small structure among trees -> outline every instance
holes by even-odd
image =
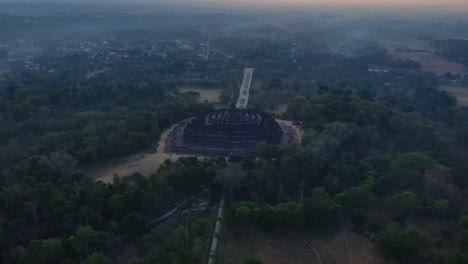
[[[181,124],[175,128],[171,138],[171,142],[170,147],[172,152],[179,153],[185,153],[215,156],[237,155],[246,156],[256,154],[257,144],[282,145],[287,144],[291,142],[292,138],[287,128],[280,126],[273,117],[264,112],[248,109],[239,109],[231,108],[229,109],[218,109],[206,115],[194,118]]]

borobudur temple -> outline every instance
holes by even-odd
[[[240,109],[232,108],[215,110],[207,115],[194,118],[185,121],[181,123],[174,129],[170,138],[170,152],[177,153],[196,154],[212,156],[238,155],[243,156],[256,155],[257,145],[262,143],[279,146],[290,143],[292,137],[286,127],[282,127],[274,118],[265,112],[248,109]]]

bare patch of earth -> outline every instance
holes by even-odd
[[[382,264],[387,263],[378,251],[377,246],[368,239],[352,232],[342,231],[328,235],[308,233],[302,233],[298,234],[289,232],[272,234],[268,234],[253,230],[249,230],[237,236],[228,230],[225,232],[224,239],[219,256],[220,262],[226,264],[242,264],[248,257],[257,257],[266,264],[302,264],[306,263],[315,264],[341,264],[345,263],[352,264]]]
[[[161,164],[163,164],[166,160],[170,160],[174,161],[181,157],[187,156],[189,155],[179,155],[170,153],[167,149],[167,144],[170,134],[177,124],[175,124],[162,133],[156,152],[152,153],[143,153],[131,155],[124,158],[113,159],[103,164],[83,169],[87,174],[99,181],[102,181],[106,183],[112,183],[114,176],[128,176],[136,172],[138,172],[145,176],[149,176],[157,170]]]
[[[200,94],[200,96],[198,99],[199,102],[202,102],[207,101],[211,103],[219,103],[222,90],[218,89],[214,89],[195,87],[181,87],[177,90],[181,93],[195,92]]]

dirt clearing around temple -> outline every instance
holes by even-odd
[[[341,231],[333,234],[325,235],[316,235],[309,233],[286,233],[268,234],[257,231],[249,230],[240,235],[233,234],[230,230],[226,230],[219,255],[219,262],[225,264],[242,264],[248,257],[257,257],[266,264],[302,264],[306,263],[313,264],[341,264],[345,263],[352,264],[382,264],[386,263],[380,254],[375,244],[366,238],[351,232]]]
[[[465,74],[465,67],[460,64],[452,62],[445,58],[437,54],[437,49],[433,47],[428,43],[420,40],[405,40],[403,41],[380,41],[381,45],[388,50],[389,54],[395,59],[403,59],[401,60],[410,59],[420,63],[424,71],[430,71],[435,73],[438,75],[442,75],[450,71],[452,74]]]
[[[178,90],[181,93],[195,92],[200,94],[199,101],[200,102],[209,101],[207,102],[214,103],[219,103],[222,90],[213,88],[207,88],[193,87],[186,86],[182,87],[179,87]]]
[[[454,95],[457,99],[458,105],[464,106],[468,106],[468,87],[454,86],[441,86],[440,89],[447,92],[448,93]]]
[[[175,124],[162,133],[158,146],[158,147],[154,153],[144,153],[136,154],[121,158],[112,159],[105,163],[85,168],[82,168],[84,172],[97,180],[107,183],[112,183],[113,179],[115,175],[122,177],[128,176],[136,172],[138,172],[145,176],[149,176],[157,170],[161,164],[163,164],[167,159],[174,161],[183,156],[184,155],[177,155],[169,153],[167,149],[167,145],[170,134],[177,124]]]

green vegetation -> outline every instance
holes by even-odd
[[[455,237],[458,228],[450,224],[458,221],[459,228],[466,228],[463,206],[466,196],[463,191],[467,181],[462,177],[465,166],[458,151],[465,145],[455,145],[436,132],[463,123],[463,109],[446,110],[454,115],[447,125],[432,121],[415,113],[405,113],[376,100],[370,101],[352,93],[339,93],[331,91],[309,98],[299,98],[290,104],[284,116],[302,121],[306,132],[303,144],[281,150],[265,145],[258,146],[258,159],[238,158],[236,162],[226,165],[224,159],[200,161],[194,158],[186,158],[174,163],[167,162],[149,179],[137,174],[122,179],[116,178],[111,186],[98,183],[73,170],[79,156],[63,151],[29,157],[11,169],[2,170],[0,198],[2,211],[0,235],[3,257],[6,261],[28,263],[46,262],[99,263],[117,257],[120,250],[127,245],[142,245],[133,263],[202,263],[206,258],[206,245],[209,241],[210,224],[196,222],[199,216],[181,215],[178,219],[178,229],[170,231],[173,235],[159,235],[154,220],[168,210],[172,203],[190,195],[204,194],[216,201],[219,194],[224,194],[229,204],[227,222],[230,228],[242,234],[247,227],[272,232],[285,229],[293,231],[331,229],[339,228],[343,223],[350,222],[354,230],[373,239],[388,257],[402,262],[462,260],[468,243],[465,230]],[[443,232],[412,228],[419,221],[433,221],[442,221]],[[460,254],[446,255],[446,245],[459,241]],[[97,126],[86,125],[83,134],[90,138],[96,137]]]
[[[316,232],[349,229],[373,241],[390,263],[468,263],[468,186],[466,154],[468,149],[468,107],[456,107],[456,98],[435,88],[443,82],[465,84],[467,76],[439,75],[421,71],[421,64],[408,59],[396,60],[375,40],[379,37],[434,39],[433,19],[424,19],[428,24],[366,18],[359,22],[347,17],[321,16],[286,22],[281,27],[260,16],[253,20],[220,14],[192,15],[188,12],[169,16],[101,15],[25,17],[1,14],[0,73],[0,263],[72,263],[193,264],[206,263],[215,217],[216,203],[222,195],[226,202],[226,225],[234,235],[241,236],[253,228],[265,232]],[[242,69],[247,66],[256,68],[250,107],[272,110],[283,104],[288,106],[281,118],[298,122],[305,132],[302,143],[282,149],[259,144],[257,157],[241,157],[202,159],[191,157],[165,163],[148,178],[137,173],[113,180],[112,184],[97,182],[81,172],[82,166],[153,149],[163,130],[180,121],[212,110],[214,105],[197,102],[197,93],[179,94],[178,85],[221,88],[221,104],[229,107],[236,99]],[[446,58],[466,64],[466,40],[442,40],[433,43]],[[203,58],[208,33],[213,33],[211,58]],[[448,23],[466,29],[464,20],[450,19]],[[260,259],[253,257],[242,261],[249,264],[263,263]],[[177,206],[177,210],[164,221],[160,218]],[[350,21],[370,28],[351,28]],[[113,26],[114,19],[126,27]],[[369,39],[366,32],[377,32]]]

